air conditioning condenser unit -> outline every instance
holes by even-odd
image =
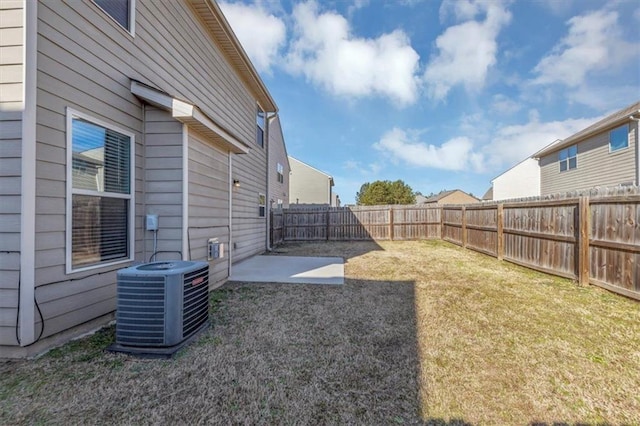
[[[208,280],[209,268],[207,262],[183,261],[178,260],[148,263],[126,268],[117,272],[117,280],[116,342],[109,349],[115,351],[150,356],[169,356],[188,343],[200,331],[209,325],[208,308]]]

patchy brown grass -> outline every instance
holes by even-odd
[[[144,360],[103,351],[113,338],[113,327],[55,350],[36,360],[0,365],[0,424],[76,423],[365,424],[432,424],[436,425],[562,423],[640,424],[640,304],[593,287],[579,287],[571,282],[521,268],[438,241],[421,242],[327,243],[284,246],[285,254],[345,256],[346,286],[229,283],[212,293],[212,326],[202,337],[171,360]]]

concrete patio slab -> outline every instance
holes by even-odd
[[[299,283],[310,284],[319,284],[340,285],[344,284],[344,259],[340,257],[306,257],[284,256],[255,256],[233,266],[232,273],[228,281],[249,282]]]

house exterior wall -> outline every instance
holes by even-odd
[[[609,152],[609,128],[603,131],[577,143],[577,168],[560,172],[559,159],[559,150],[540,158],[541,186],[541,195],[546,195],[590,188],[598,186],[614,186],[622,184],[637,184],[638,176],[637,148],[638,122],[629,121],[628,126],[629,147],[615,152]]]
[[[159,213],[159,249],[183,249],[178,231],[183,218],[176,206],[183,201],[176,196],[179,182],[182,188],[183,154],[178,154],[182,124],[168,118],[166,113],[143,103],[131,93],[131,79],[136,80],[196,105],[217,124],[245,144],[255,146],[255,98],[187,1],[156,2],[136,1],[134,37],[89,0],[69,2],[38,1],[37,6],[37,69],[36,160],[36,194],[35,279],[35,295],[44,319],[43,339],[100,317],[106,320],[115,310],[116,271],[128,263],[101,267],[81,272],[66,273],[66,116],[69,108],[132,133],[135,139],[135,183],[133,203],[135,207],[135,261],[148,261],[151,254],[152,234],[144,230],[145,213]],[[0,355],[8,345],[15,345],[15,311],[17,304],[16,284],[0,284]],[[245,160],[237,161],[239,178],[246,182],[245,189],[256,193],[266,188],[266,163],[264,150],[252,150]],[[219,226],[217,215],[223,211],[228,228],[228,199],[212,212],[217,218],[204,220],[199,197],[198,176],[194,176],[192,213],[188,226],[204,223],[203,228]],[[203,142],[194,136],[188,163],[195,169],[202,167],[196,156],[203,154],[216,159],[216,168],[228,167],[229,155],[201,147]],[[250,221],[237,221],[240,241],[258,240],[264,245],[266,230],[264,219],[256,220],[257,213]],[[4,151],[1,178],[3,195],[9,192],[19,199],[20,176],[2,176],[16,163],[10,159],[5,170]],[[192,256],[200,258],[205,232],[193,232]],[[3,256],[1,267],[16,276],[17,255]],[[256,195],[238,200],[239,217],[248,204],[257,212]],[[206,232],[207,237],[230,238],[228,230]],[[2,224],[2,230],[19,226],[7,226],[18,217],[13,212]],[[19,150],[20,134],[14,132],[12,138],[17,141],[11,150]],[[228,182],[228,170],[223,178],[215,168],[218,183]],[[216,265],[213,272],[218,279],[226,268]],[[211,196],[217,200],[223,198],[218,191]],[[12,236],[1,243],[20,240]],[[2,2],[3,7],[21,2]],[[38,320],[36,336],[43,327]],[[33,346],[31,354],[43,346]]]
[[[472,196],[462,191],[456,191],[446,196],[441,198],[438,202],[438,204],[465,204],[478,203],[479,200]]]
[[[188,150],[189,154],[188,167],[188,215],[189,219],[187,233],[189,254],[187,259],[202,261],[207,261],[207,248],[209,238],[215,238],[224,245],[224,249],[228,249],[230,235],[229,224],[229,205],[230,201],[229,182],[229,153],[216,148],[208,139],[189,129],[188,134]],[[229,257],[227,252],[222,258],[209,261],[209,283],[212,288],[229,276]]]
[[[266,142],[264,148],[255,144],[255,134],[251,140],[251,150],[248,154],[234,155],[232,160],[233,178],[240,181],[240,187],[233,187],[232,220],[232,262],[238,262],[266,250],[267,217],[259,217],[259,194],[267,195],[267,157]]]
[[[282,208],[288,208],[289,204],[289,188],[290,168],[283,134],[279,117],[277,116],[270,121],[269,128],[269,197],[273,202],[273,207],[276,208],[278,199],[282,200]],[[283,168],[283,182],[278,182],[277,167],[279,163]]]
[[[289,204],[322,204],[331,205],[331,177],[324,173],[290,156],[289,159],[291,168]]]
[[[144,109],[144,166],[141,171],[144,175],[144,190],[143,205],[139,206],[141,215],[152,214],[158,215],[157,246],[155,250],[163,253],[157,253],[153,260],[179,259],[182,250],[183,200],[183,125],[172,117],[169,112],[145,104]],[[136,228],[138,241],[143,240],[144,244],[138,246],[143,249],[142,253],[138,252],[136,257],[145,261],[151,260],[154,253],[154,233],[146,230],[144,225]]]
[[[21,161],[22,112],[24,104],[23,85],[24,23],[24,1],[2,1],[0,5],[0,182],[0,195],[2,199],[0,206],[0,277],[0,344],[17,344],[16,335],[19,272],[20,268],[20,259]]]
[[[499,200],[539,196],[540,194],[540,167],[537,159],[531,158],[527,158],[499,176],[492,181],[493,189],[493,200]]]

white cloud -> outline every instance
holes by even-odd
[[[562,15],[566,13],[571,9],[573,2],[572,0],[539,0],[538,2],[534,2],[534,4],[537,4],[545,8],[555,15],[558,16]]]
[[[397,30],[374,39],[356,37],[352,35],[348,21],[341,15],[334,12],[319,12],[317,3],[313,1],[296,5],[293,12],[293,17],[295,24],[294,37],[287,58],[287,69],[294,74],[302,74],[310,81],[336,95],[342,96],[363,97],[375,95],[389,98],[401,106],[413,104],[418,98],[416,73],[418,68],[419,56],[411,46],[408,38],[403,31]]]
[[[492,99],[491,109],[495,112],[502,114],[510,115],[516,113],[522,109],[522,105],[504,95],[500,94],[495,94]]]
[[[398,128],[394,128],[383,135],[380,141],[374,145],[375,148],[391,156],[394,160],[399,160],[409,165],[415,166],[457,171],[470,170],[478,172],[482,171],[483,155],[474,151],[474,145],[468,137],[459,137],[451,139],[439,146],[419,141],[419,134],[412,134]]]
[[[363,8],[369,5],[369,0],[354,0],[352,5],[348,7],[348,12],[349,16],[350,16],[358,10]]]
[[[531,83],[536,84],[561,84],[575,89],[583,84],[590,73],[616,68],[626,61],[638,56],[637,48],[624,41],[618,26],[618,13],[602,10],[574,17],[566,21],[569,26],[568,34],[554,47],[552,51],[537,64],[533,71],[538,75]]]
[[[489,167],[497,168],[514,164],[531,155],[558,139],[563,139],[589,126],[604,117],[581,118],[558,121],[540,122],[538,111],[532,110],[529,115],[529,121],[524,124],[511,125],[502,127],[497,130],[489,143],[482,150],[489,163]]]
[[[382,170],[382,166],[378,163],[374,162],[367,165],[362,165],[362,163],[358,161],[352,160],[347,160],[343,166],[344,169],[352,171],[355,171],[364,176],[371,175],[376,175]]]
[[[451,0],[443,3],[440,11],[442,20],[452,13],[457,20],[462,20],[466,22],[448,28],[435,41],[438,52],[431,60],[424,73],[424,79],[428,89],[429,96],[436,100],[443,100],[454,86],[461,85],[471,92],[483,88],[489,69],[495,65],[498,47],[496,40],[501,29],[510,22],[511,16],[502,3],[497,1]],[[478,14],[485,14],[485,20],[480,22],[474,20]]]
[[[232,28],[257,70],[263,72],[270,72],[272,65],[278,61],[280,49],[286,44],[286,27],[282,20],[257,5],[251,6],[240,3],[224,3],[218,3]]]

